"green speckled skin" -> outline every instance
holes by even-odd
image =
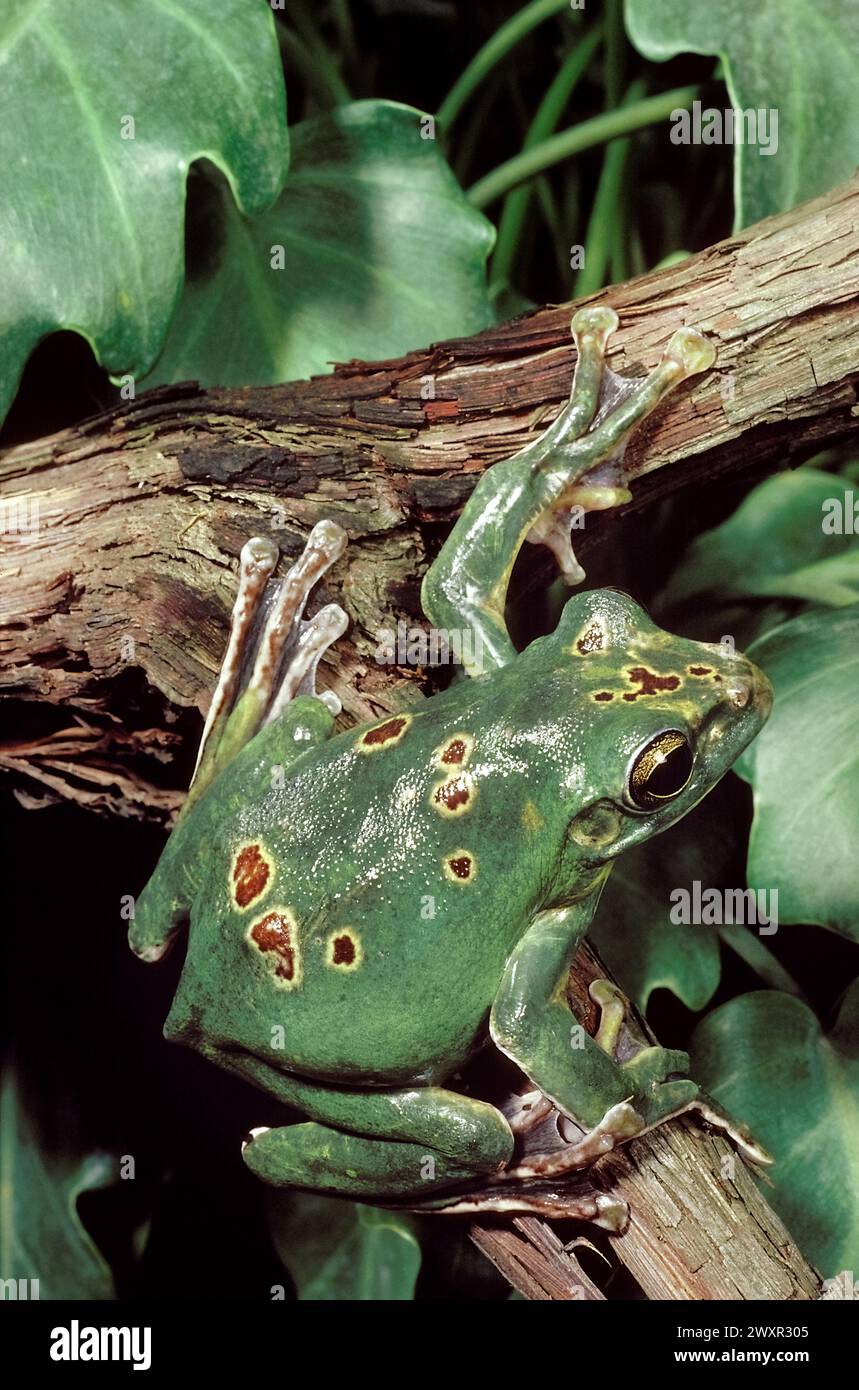
[[[685,813],[724,771],[746,741],[754,713],[733,719],[716,684],[689,676],[675,695],[597,704],[592,693],[613,688],[636,690],[624,672],[643,664],[663,675],[702,660],[727,675],[725,659],[659,632],[629,599],[611,592],[571,600],[557,633],[533,644],[513,665],[436,696],[414,715],[398,742],[367,753],[356,750],[366,729],[349,731],[303,753],[285,773],[283,785],[272,790],[272,767],[284,761],[280,730],[271,725],[238,756],[184,830],[199,852],[187,862],[194,917],[218,927],[194,932],[171,1027],[188,1026],[281,1064],[269,1046],[271,1023],[284,1023],[289,1064],[305,1075],[336,1081],[423,1082],[444,1077],[467,1057],[496,993],[506,959],[534,912],[578,897],[606,861],[569,841],[568,829],[578,814],[602,800],[621,807],[627,766],[637,749],[662,728],[685,726],[696,733],[710,717],[723,737],[717,763],[707,757],[690,789],[657,818],[630,811],[610,855]],[[232,903],[230,867],[236,845],[259,841],[275,869],[250,917],[276,905],[287,908],[300,925],[301,986],[292,990],[275,989],[267,962],[245,942],[249,914]],[[446,779],[433,752],[464,732],[475,741],[467,764],[474,804],[453,815],[440,815],[432,790]],[[348,973],[325,963],[328,935],[347,927],[359,932],[364,964]],[[597,613],[622,643],[605,653],[569,654],[576,633]],[[474,853],[477,868],[470,882],[450,881],[442,865],[461,848]]]
[[[332,717],[318,699],[302,695],[239,752],[182,819],[137,907],[130,940],[138,955],[155,960],[190,916],[187,959],[165,1032],[306,1112],[312,1123],[265,1131],[246,1146],[245,1160],[264,1180],[387,1201],[433,1197],[478,1174],[503,1171],[514,1149],[509,1124],[494,1107],[443,1087],[488,1035],[562,1111],[590,1129],[623,1110],[614,1132],[624,1138],[683,1108],[696,1093],[681,1054],[650,1048],[623,1065],[590,1037],[582,1049],[570,1048],[571,1014],[562,989],[570,961],[594,911],[609,865],[622,850],[662,830],[686,813],[727,770],[767,717],[770,696],[765,678],[743,658],[663,633],[626,595],[604,590],[571,598],[557,630],[514,658],[502,650],[486,672],[460,681],[416,710],[330,737]],[[666,731],[678,731],[692,752],[691,776],[679,793],[644,811],[630,799],[630,771],[643,751]],[[511,560],[496,544],[484,591],[496,597]],[[456,595],[444,578],[457,570],[447,550],[437,590]]]

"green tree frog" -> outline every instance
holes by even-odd
[[[581,1214],[615,1228],[623,1218],[607,1194],[579,1193],[576,1176],[612,1147],[692,1107],[718,1118],[689,1075],[687,1054],[657,1046],[629,1048],[618,992],[603,981],[590,988],[603,1014],[594,1037],[578,1026],[565,990],[570,964],[595,911],[610,866],[621,852],[676,823],[723,776],[769,715],[772,689],[746,658],[662,632],[632,599],[614,590],[584,592],[568,600],[557,629],[517,654],[504,623],[505,594],[515,557],[525,539],[552,546],[568,579],[581,577],[569,543],[571,507],[602,508],[626,499],[621,457],[627,436],[677,382],[712,365],[714,351],[701,333],[682,327],[649,377],[628,382],[605,367],[606,341],[618,322],[612,309],[590,306],[572,318],[578,358],[569,400],[542,437],[485,472],[423,584],[423,605],[431,624],[472,634],[465,671],[447,690],[408,710],[335,734],[336,699],[314,693],[320,655],[346,628],[346,615],[334,604],[303,620],[308,592],[343,550],[346,535],[329,520],[316,524],[304,552],[279,585],[271,579],[279,554],[271,541],[255,538],[245,545],[229,642],[188,799],[132,920],[131,946],[146,962],[160,959],[180,929],[190,924],[186,959],[164,1032],[303,1113],[308,1120],[253,1132],[244,1144],[244,1162],[264,1181],[386,1204],[452,1211],[518,1208]],[[511,1060],[523,1085],[502,1104],[456,1089],[461,1069],[485,1045]],[[765,1161],[751,1137],[732,1129],[749,1156]]]

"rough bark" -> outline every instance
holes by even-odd
[[[605,1296],[594,1282],[585,1274],[572,1251],[565,1247],[555,1231],[547,1223],[530,1216],[521,1216],[513,1219],[512,1226],[502,1225],[487,1227],[476,1224],[471,1228],[471,1238],[484,1255],[493,1263],[517,1291],[531,1301],[606,1301]]]
[[[336,517],[349,531],[351,546],[320,598],[341,600],[354,623],[326,666],[322,680],[340,693],[346,721],[378,715],[420,695],[423,672],[374,662],[379,633],[399,617],[417,623],[420,574],[482,469],[522,445],[549,422],[568,390],[573,361],[568,305],[545,308],[470,339],[447,342],[392,362],[343,366],[328,378],[271,388],[206,391],[187,385],[154,391],[75,429],[7,451],[0,459],[5,524],[0,535],[0,692],[19,703],[7,707],[0,762],[28,803],[67,795],[95,809],[166,821],[179,802],[200,718],[223,649],[237,553],[250,533],[272,533],[289,555],[319,516]],[[673,399],[635,440],[626,457],[637,506],[691,481],[756,462],[782,464],[857,430],[856,384],[859,377],[859,186],[855,181],[788,214],[761,224],[669,269],[603,292],[622,318],[610,359],[613,368],[637,375],[653,365],[674,327],[693,322],[716,339],[718,367]],[[589,535],[613,522],[589,518]]]

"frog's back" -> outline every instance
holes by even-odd
[[[439,1078],[466,1057],[481,1031],[508,954],[546,890],[554,861],[545,836],[539,777],[534,768],[533,692],[496,679],[461,685],[409,712],[340,735],[280,769],[276,726],[264,731],[225,775],[219,793],[219,825],[213,831],[195,907],[187,970],[208,982],[201,996],[217,1014],[222,1042],[247,1048],[308,1076],[385,1081]]]

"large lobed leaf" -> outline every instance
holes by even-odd
[[[411,108],[385,101],[361,101],[292,127],[292,165],[282,196],[267,213],[251,220],[242,217],[225,190],[210,189],[203,219],[208,230],[218,229],[204,267],[189,277],[163,354],[146,385],[192,378],[205,384],[244,385],[277,383],[327,371],[335,360],[390,358],[439,338],[475,333],[493,321],[485,283],[485,264],[494,236],[490,223],[470,206],[433,138],[424,138],[426,118]]]
[[[64,327],[75,329],[90,341],[99,360],[112,373],[145,374],[160,352],[182,280],[185,185],[189,164],[205,156],[222,170],[242,208],[250,214],[268,207],[282,186],[288,158],[283,80],[271,9],[263,0],[153,0],[79,0],[59,5],[40,0],[1,0],[0,11],[0,422],[6,413],[28,355],[41,338]]]
[[[709,888],[729,883],[733,846],[728,817],[720,814],[712,796],[677,825],[649,842],[626,852],[613,867],[589,935],[627,994],[645,1011],[653,990],[667,987],[692,1010],[704,1009],[720,984],[719,934],[712,926],[679,924],[671,921],[672,889],[689,889],[696,879]]]
[[[42,1106],[50,1115],[54,1133],[45,1134],[45,1126],[22,1098],[10,1063],[0,1079],[0,1278],[7,1280],[39,1280],[36,1296],[42,1299],[111,1299],[114,1295],[113,1280],[108,1266],[80,1221],[76,1201],[83,1192],[105,1187],[115,1180],[115,1162],[105,1153],[87,1150],[77,1139],[67,1111],[67,1097],[59,1092],[39,1098]]]
[[[821,924],[859,941],[859,900],[857,896],[857,848],[859,841],[859,742],[857,735],[857,693],[859,689],[859,604],[844,608],[812,610],[773,629],[749,648],[749,656],[767,672],[776,692],[772,717],[740,759],[735,769],[753,785],[755,811],[749,846],[748,879],[753,888],[778,889],[778,916],[781,921]]]
[[[273,1244],[294,1282],[298,1298],[303,1301],[411,1301],[421,1262],[421,1251],[409,1217],[337,1199],[297,1192],[283,1193],[271,1191],[266,1194],[266,1205]]]
[[[855,489],[842,477],[808,467],[777,474],[754,487],[727,521],[697,537],[687,549],[658,602],[670,608],[706,595],[710,599],[774,599],[843,606],[859,600],[859,533],[853,535],[842,522],[852,516]],[[841,531],[829,529],[831,517],[840,515]]]
[[[626,24],[631,40],[645,57],[662,61],[685,51],[722,56],[731,105],[738,109],[778,111],[778,152],[762,155],[756,145],[735,145],[735,228],[747,226],[761,218],[792,207],[851,177],[859,160],[859,6],[849,0],[626,0]]]
[[[826,1279],[859,1269],[859,980],[846,993],[835,1027],[825,1036],[814,1013],[803,1002],[776,991],[763,991],[742,995],[709,1014],[696,1029],[690,1048],[694,1076],[735,1116],[746,1123],[777,1160],[768,1175],[774,1184],[768,1195],[796,1240]]]

